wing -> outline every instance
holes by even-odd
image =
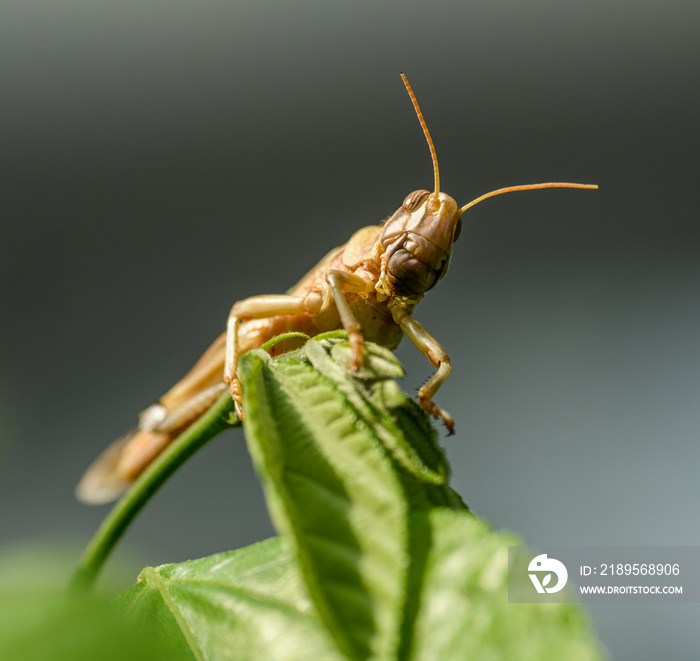
[[[89,467],[76,488],[76,498],[87,504],[103,504],[115,500],[129,487],[155,458],[182,432],[206,412],[226,388],[223,377],[225,335],[221,335],[206,351],[191,370],[155,404],[149,407],[141,414],[138,427],[111,444]]]

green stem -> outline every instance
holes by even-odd
[[[82,554],[71,582],[71,587],[89,589],[93,584],[106,560],[120,538],[141,509],[177,469],[192,455],[223,430],[240,425],[240,421],[233,416],[233,402],[229,393],[225,392],[206,414],[177,438],[145,471],[116,504],[102,523]]]

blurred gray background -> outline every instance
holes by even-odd
[[[457,420],[457,435],[445,440],[457,488],[475,512],[535,545],[700,545],[697,521],[700,408],[700,225],[698,218],[700,7],[697,2],[318,2],[52,2],[5,0],[0,15],[0,548],[26,542],[84,544],[108,511],[75,503],[72,490],[82,471],[103,446],[134,424],[136,414],[178,379],[223,327],[231,303],[250,294],[284,292],[330,248],[394,211],[409,191],[433,185],[430,157],[398,72],[408,73],[437,146],[444,190],[463,203],[500,186],[555,180],[599,183],[600,191],[539,191],[499,197],[470,210],[447,276],[416,310],[416,316],[447,347],[454,370],[437,399]],[[246,545],[274,534],[240,430],[217,439],[176,475],[132,526],[116,555],[131,581],[143,565],[177,561]],[[696,658],[698,605],[590,607],[600,637],[618,659]],[[404,388],[413,393],[432,370],[408,341],[397,352],[408,369]]]

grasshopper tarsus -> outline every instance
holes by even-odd
[[[440,408],[431,398],[419,394],[419,404],[427,413],[437,420],[442,420],[450,436],[455,433],[455,423],[453,417],[446,411]]]
[[[239,420],[243,421],[245,418],[245,413],[242,401],[242,393],[240,381],[236,378],[234,378],[229,385],[229,390],[234,401],[235,413]]]

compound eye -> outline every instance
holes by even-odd
[[[462,220],[461,215],[457,220],[455,232],[454,233],[453,242],[457,241],[461,233],[462,227]]]
[[[426,190],[416,190],[409,194],[405,199],[401,207],[406,211],[410,212],[414,210],[420,206],[426,197],[430,195],[430,192]]]

